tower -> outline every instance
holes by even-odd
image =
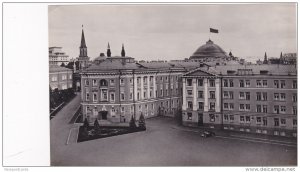
[[[124,44],[122,44],[122,48],[121,55],[122,57],[126,57],[125,56]]]
[[[83,28],[82,29],[81,41],[80,48],[80,53],[79,57],[87,57],[87,48],[86,44],[85,39]]]
[[[111,55],[110,46],[108,42],[107,53],[107,57],[111,57]]]
[[[79,63],[79,70],[84,69],[87,67],[88,67],[89,56],[88,58],[87,53],[87,48],[85,40],[84,32],[83,28],[83,24],[82,26],[82,32],[81,39],[81,43],[79,48],[80,52],[78,59]]]
[[[268,64],[267,56],[266,52],[265,52],[263,64]]]
[[[284,64],[284,62],[282,53],[282,51],[280,55],[279,62],[280,64]]]

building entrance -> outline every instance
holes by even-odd
[[[98,119],[103,120],[107,120],[107,117],[108,111],[100,111],[98,115]]]
[[[203,114],[202,113],[198,113],[198,126],[203,126]]]

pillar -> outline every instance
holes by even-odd
[[[198,80],[194,78],[192,81],[192,86],[193,86],[192,90],[193,94],[193,111],[197,111],[197,85],[196,87],[197,82],[195,81]]]
[[[208,111],[208,79],[206,78],[204,78],[204,111]]]
[[[156,98],[156,89],[157,91],[156,78],[158,76],[154,76],[153,79],[153,97]]]
[[[183,92],[182,90],[183,98],[182,96],[183,100],[182,98],[183,101],[182,106],[182,110],[186,110],[187,106],[186,97],[186,79],[184,78],[182,78],[183,84]]]
[[[140,96],[142,101],[144,98],[144,76],[142,76],[141,79],[141,91]]]
[[[150,76],[147,76],[147,98],[150,99]]]
[[[134,81],[133,85],[134,83],[134,100],[137,101],[137,77],[135,74]]]
[[[216,95],[215,93],[216,99],[216,107],[215,108],[216,112],[220,112],[220,80],[218,77],[215,81]]]

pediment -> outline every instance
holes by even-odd
[[[211,73],[200,69],[196,69],[194,70],[186,73],[182,76],[216,76],[216,74]]]

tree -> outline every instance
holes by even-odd
[[[84,121],[83,127],[87,129],[89,128],[89,123],[86,117]]]
[[[88,130],[89,126],[89,122],[88,122],[87,118],[85,118],[83,126],[82,136],[83,140],[85,140],[89,138]]]
[[[94,126],[95,135],[96,134],[100,134],[101,130],[100,126],[97,119],[95,119]]]
[[[146,128],[145,119],[143,114],[141,114],[139,118],[139,120],[138,125],[140,129],[145,130],[146,130]]]
[[[132,117],[129,123],[129,126],[131,129],[135,129],[137,127],[134,119],[133,116]]]
[[[65,64],[63,63],[62,62],[61,67],[65,67]]]
[[[178,109],[177,112],[177,113],[176,117],[179,125],[182,125],[182,109]]]

